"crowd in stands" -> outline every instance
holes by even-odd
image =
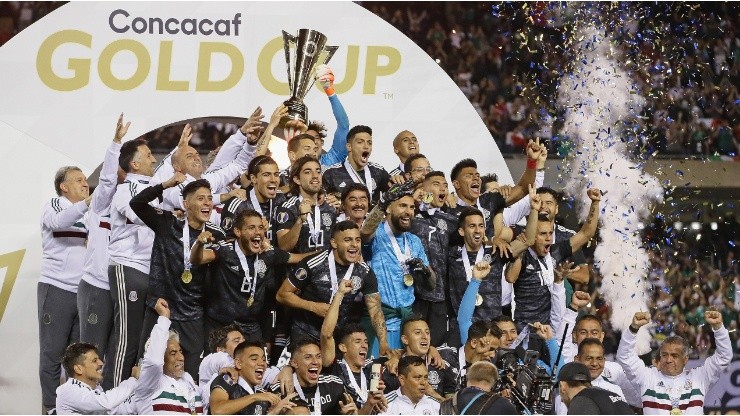
[[[407,35],[440,64],[470,100],[503,152],[521,151],[529,138],[537,137],[558,140],[557,133],[562,122],[562,110],[555,105],[558,78],[568,70],[569,56],[563,49],[569,25],[577,19],[557,3],[532,2],[512,3],[484,2],[365,2],[364,6]],[[675,7],[669,4],[639,5],[622,3],[617,17],[625,23],[613,34],[640,92],[647,101],[639,122],[644,135],[643,144],[651,155],[656,150],[661,154],[722,155],[724,159],[736,157],[740,140],[740,95],[737,90],[740,85],[740,39],[737,33],[740,15],[736,4],[685,4]]]

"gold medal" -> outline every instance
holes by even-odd
[[[673,408],[670,412],[671,415],[681,415],[683,414],[680,408],[675,407],[677,408]]]
[[[181,279],[183,283],[188,284],[192,281],[192,274],[190,270],[189,269],[185,269],[181,276]]]
[[[250,296],[247,301],[247,303],[246,301],[247,307],[251,307],[253,305],[254,301],[254,296]]]
[[[408,287],[412,286],[414,282],[414,279],[412,275],[410,274],[405,274],[403,280],[404,284]]]
[[[422,196],[422,202],[424,202],[426,204],[430,204],[433,202],[434,198],[432,193],[428,192]]]
[[[482,295],[478,294],[476,296],[475,302],[475,306],[478,306],[482,305],[483,301]]]

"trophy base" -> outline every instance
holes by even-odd
[[[288,109],[288,114],[282,118],[281,123],[283,126],[289,123],[294,125],[301,123],[307,126],[308,124],[308,110],[305,104],[301,101],[295,97],[291,97],[291,98],[284,102],[284,104]]]

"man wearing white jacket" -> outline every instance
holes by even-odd
[[[70,414],[125,414],[129,412],[125,404],[130,401],[140,372],[137,366],[133,368],[131,377],[121,383],[118,387],[104,391],[99,384],[103,378],[103,364],[94,345],[85,343],[73,343],[66,348],[62,361],[65,371],[70,377],[66,383],[57,388],[56,408],[59,415]]]
[[[179,343],[179,337],[177,333],[169,330],[170,324],[170,312],[167,302],[159,297],[155,305],[155,310],[159,316],[158,320],[151,333],[143,359],[139,381],[135,390],[135,402],[137,414],[203,414],[203,405],[199,390],[191,375],[185,371],[185,359]]]
[[[692,414],[703,414],[704,398],[709,389],[719,379],[719,375],[729,366],[732,356],[732,349],[728,331],[723,325],[721,312],[709,310],[704,313],[705,322],[712,327],[716,345],[716,352],[707,359],[702,366],[688,370],[684,369],[689,359],[689,343],[680,336],[670,336],[663,341],[653,367],[646,367],[635,351],[636,334],[640,328],[650,322],[649,312],[636,312],[629,328],[623,332],[617,354],[617,359],[627,375],[638,386],[643,402],[643,415]]]

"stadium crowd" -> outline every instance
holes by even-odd
[[[43,255],[38,290],[42,402],[47,413],[324,414],[487,414],[554,413],[561,414],[703,413],[704,396],[730,362],[737,315],[708,307],[734,303],[713,288],[731,290],[730,271],[691,270],[692,263],[671,266],[656,255],[650,277],[657,285],[654,313],[636,312],[629,328],[616,337],[605,324],[609,307],[598,298],[598,279],[581,249],[597,236],[602,191],[595,189],[575,198],[590,205],[577,232],[556,224],[562,193],[543,186],[548,149],[537,138],[525,144],[526,169],[516,184],[499,184],[495,175],[482,175],[473,159],[461,159],[449,173],[437,171],[422,152],[426,144],[407,129],[397,133],[392,145],[399,164],[386,168],[371,161],[374,134],[369,126],[353,125],[333,87],[334,71],[322,64],[314,76],[325,92],[338,126],[325,153],[326,128],[316,120],[303,124],[287,139],[290,167],[280,171],[267,146],[274,130],[284,123],[289,110],[282,104],[267,117],[259,106],[205,162],[191,144],[194,129],[187,123],[170,152],[158,164],[145,139],[123,140],[130,124],[120,115],[101,170],[99,184],[91,194],[84,173],[73,165],[60,168],[53,180],[57,195],[46,204],[41,221]],[[648,367],[635,350],[638,331],[652,321],[657,324],[653,365]],[[703,341],[697,351],[707,357],[702,366],[685,371],[691,351],[687,339]],[[706,299],[682,288],[688,272],[706,287]],[[665,310],[677,303],[687,322],[668,322]],[[67,381],[59,386],[61,364]],[[616,345],[616,361],[606,359]]]

